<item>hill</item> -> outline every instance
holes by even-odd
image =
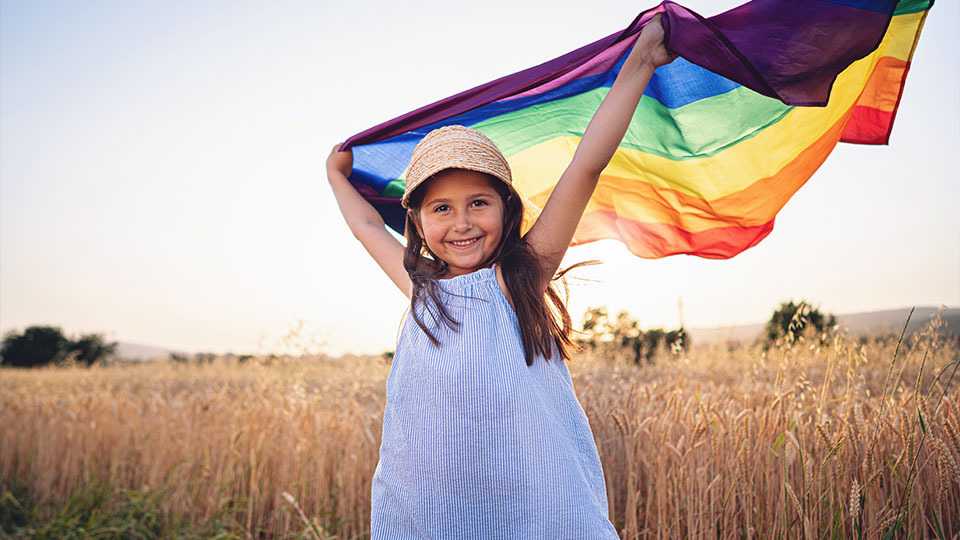
[[[896,309],[836,315],[839,325],[852,336],[870,336],[891,333],[900,334],[911,308]],[[694,328],[688,330],[694,344],[706,344],[727,341],[749,342],[761,336],[765,327],[765,323],[707,328]],[[916,331],[928,323],[939,308],[924,306],[915,309],[907,329],[908,335]],[[960,335],[960,309],[944,309],[943,316],[947,332],[956,335]]]
[[[117,342],[117,348],[115,352],[115,356],[127,360],[144,361],[160,359],[167,359],[172,353],[187,354],[180,351],[173,350],[155,346],[146,345],[124,342]]]

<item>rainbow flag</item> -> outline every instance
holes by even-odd
[[[459,123],[479,130],[491,138],[509,160],[516,188],[526,200],[522,232],[529,230],[572,157],[590,119],[609,90],[643,26],[656,14],[662,12],[666,46],[681,57],[655,71],[621,144],[603,173],[570,245],[618,238],[637,256],[651,259],[682,253],[710,258],[729,258],[758,243],[771,232],[777,212],[814,173],[837,143],[887,144],[912,57],[932,0],[754,0],[708,19],[670,1],[639,14],[627,28],[547,62],[429,104],[350,137],[340,149],[353,148],[354,167],[349,180],[377,208],[390,228],[402,234],[405,216],[400,203],[406,169],[415,144],[433,128]]]

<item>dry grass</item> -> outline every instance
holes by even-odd
[[[933,329],[902,345],[894,360],[896,342],[862,345],[840,338],[823,345],[801,344],[772,350],[703,348],[661,358],[657,366],[638,368],[611,360],[580,356],[570,363],[579,397],[592,423],[606,474],[611,517],[624,538],[764,538],[880,537],[902,515],[896,536],[956,538],[960,529],[960,414],[956,379],[947,385],[949,371],[936,382],[937,372],[959,359],[957,342],[944,342]],[[283,537],[293,534],[361,538],[369,533],[370,480],[376,465],[388,365],[380,358],[347,358],[339,360],[253,361],[240,365],[222,359],[205,366],[160,364],[126,367],[0,371],[0,486],[16,479],[45,501],[60,501],[87,483],[100,479],[119,489],[168,489],[163,511],[200,522],[239,501],[236,526],[252,537]]]

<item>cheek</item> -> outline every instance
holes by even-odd
[[[429,246],[433,247],[441,244],[444,236],[444,232],[443,228],[435,224],[425,223],[423,225],[424,239],[428,244]]]
[[[502,214],[498,213],[494,213],[484,220],[483,227],[486,232],[491,236],[491,240],[498,241],[502,234]]]

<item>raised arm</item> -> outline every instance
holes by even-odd
[[[389,233],[381,216],[372,205],[358,193],[348,179],[352,166],[352,151],[337,152],[338,144],[333,147],[327,161],[327,175],[341,211],[351,231],[378,264],[403,293],[409,298],[412,290],[412,284],[403,265],[404,246]]]
[[[561,176],[538,219],[525,237],[542,262],[544,280],[541,287],[545,289],[558,268],[571,241],[588,202],[593,193],[603,169],[607,166],[623,137],[646,87],[656,67],[670,62],[676,57],[663,47],[663,32],[658,14],[643,29],[610,90],[590,121],[569,165]]]

